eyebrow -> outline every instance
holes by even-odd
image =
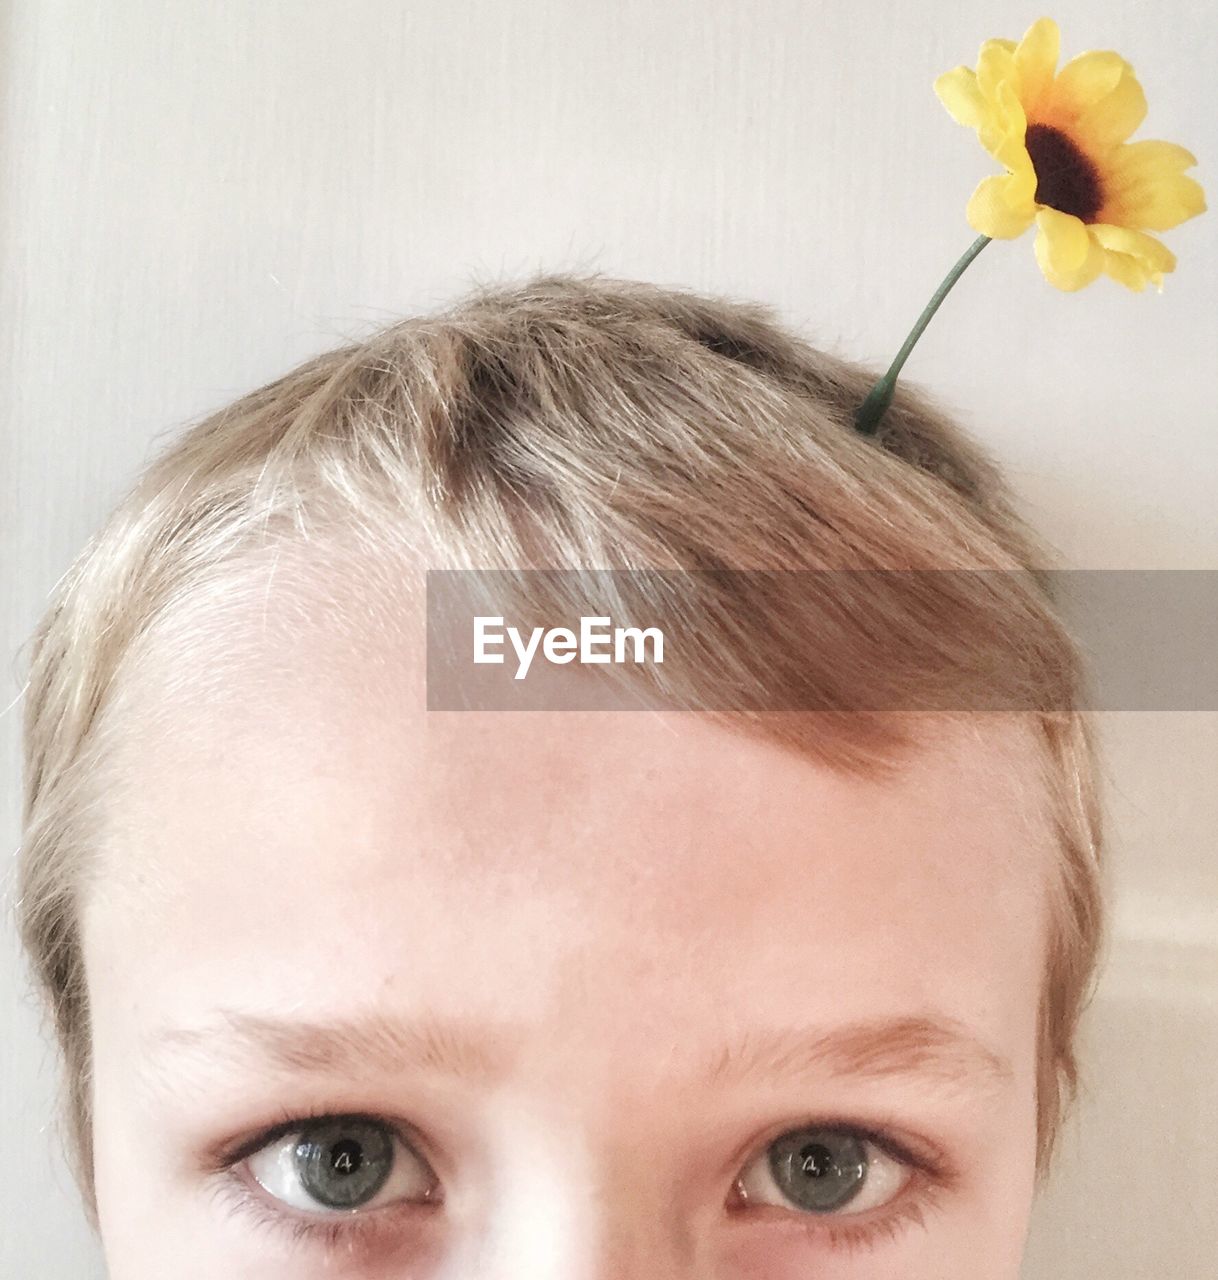
[[[858,1022],[816,1034],[805,1030],[763,1035],[745,1034],[737,1043],[725,1047],[710,1064],[707,1076],[708,1084],[737,1085],[752,1080],[799,1077],[818,1072],[853,1078],[919,1077],[927,1082],[952,1086],[970,1082],[994,1087],[1011,1081],[1014,1072],[1008,1060],[970,1033],[967,1028],[955,1020],[936,1017],[897,1017]]]
[[[287,1074],[312,1073],[348,1076],[363,1073],[399,1074],[408,1070],[441,1074],[483,1083],[504,1075],[510,1067],[510,1055],[491,1047],[493,1042],[518,1041],[519,1035],[512,1028],[428,1015],[409,1022],[374,1013],[326,1023],[230,1010],[220,1010],[213,1024],[202,1028],[165,1027],[152,1038],[153,1052],[180,1049],[194,1055],[257,1058],[258,1064]]]
[[[231,1010],[222,1011],[214,1024],[203,1028],[164,1028],[153,1036],[153,1054],[179,1050],[194,1056],[252,1058],[261,1069],[274,1069],[287,1075],[319,1074],[345,1078],[377,1072],[387,1075],[434,1073],[476,1083],[491,1083],[509,1074],[521,1036],[519,1027],[426,1015],[408,1022],[374,1013],[335,1022],[315,1022]],[[997,1087],[1013,1078],[1011,1064],[953,1019],[924,1016],[873,1019],[822,1030],[800,1028],[748,1032],[694,1065],[694,1076],[710,1088],[740,1087],[747,1084],[794,1082],[820,1075],[879,1080],[897,1077],[917,1078],[931,1085]]]

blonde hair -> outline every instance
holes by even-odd
[[[20,911],[23,937],[65,1056],[71,1141],[86,1203],[93,1213],[88,994],[78,926],[81,897],[105,795],[97,780],[109,750],[107,720],[125,669],[159,624],[240,572],[240,565],[277,540],[299,546],[315,528],[377,556],[415,522],[451,567],[998,569],[995,575],[957,575],[929,602],[895,578],[884,600],[881,630],[890,638],[882,673],[893,698],[933,680],[1009,680],[1019,704],[1036,712],[1057,860],[1039,1029],[1038,1164],[1043,1171],[1077,1077],[1074,1032],[1090,992],[1101,937],[1100,824],[1092,730],[1081,705],[1079,655],[1057,618],[1042,572],[1050,558],[1017,517],[998,469],[922,392],[902,385],[876,437],[860,437],[850,423],[875,374],[796,339],[763,308],[632,282],[550,275],[516,287],[483,289],[446,313],[408,320],[313,359],[192,427],[156,458],[60,581],[33,639],[24,718],[24,792]],[[847,635],[828,664],[796,614],[777,620],[716,580],[717,607],[688,601],[715,630],[719,662],[694,680],[759,679],[796,696],[832,668],[838,684],[876,680],[876,663],[852,661]],[[867,771],[890,765],[908,743],[891,716],[757,716],[759,728],[844,768]]]

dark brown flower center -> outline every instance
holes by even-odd
[[[1031,124],[1027,127],[1025,143],[1037,177],[1036,202],[1075,216],[1084,222],[1094,222],[1103,202],[1101,182],[1097,170],[1088,158],[1066,134],[1054,127],[1042,124]]]

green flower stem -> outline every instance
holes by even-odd
[[[981,234],[970,246],[948,273],[922,312],[886,373],[877,381],[856,413],[854,423],[856,430],[865,435],[874,434],[884,413],[891,403],[898,377],[911,351],[946,296],[963,272],[992,238]]]

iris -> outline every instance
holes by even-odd
[[[301,1186],[319,1204],[332,1209],[355,1209],[374,1198],[384,1185],[392,1169],[394,1151],[391,1137],[382,1127],[369,1122],[343,1120],[324,1122],[312,1125],[302,1131],[295,1147],[294,1158]]]
[[[783,1194],[799,1207],[813,1213],[827,1213],[839,1210],[857,1196],[865,1184],[869,1162],[863,1142],[852,1134],[834,1130],[810,1130],[804,1129],[785,1135],[774,1143],[769,1150],[770,1170],[776,1184]]]

